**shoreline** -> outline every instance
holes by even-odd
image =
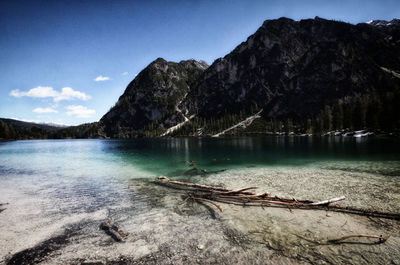
[[[32,232],[29,226],[16,223],[15,227],[7,220],[13,216],[15,212],[24,215],[27,209],[23,204],[17,206],[10,204],[7,210],[0,214],[3,229],[2,234],[21,232],[32,238],[29,246],[21,240],[18,252],[12,252],[3,256],[3,261],[22,261],[34,257],[44,264],[94,262],[98,264],[183,264],[213,264],[248,263],[251,259],[253,264],[277,263],[294,264],[319,263],[321,259],[329,263],[341,263],[347,261],[351,252],[350,260],[355,263],[366,264],[365,259],[376,264],[385,264],[400,257],[400,251],[397,246],[400,242],[400,230],[397,221],[351,215],[333,212],[265,207],[245,207],[222,204],[224,212],[220,213],[206,204],[185,203],[181,197],[182,193],[154,184],[151,179],[131,179],[126,195],[119,195],[127,198],[114,204],[94,209],[86,214],[56,217],[48,216],[44,222],[40,216],[31,221],[35,228]],[[395,178],[388,178],[383,175],[361,172],[348,172],[338,169],[328,169],[315,165],[297,168],[287,167],[242,168],[209,175],[205,177],[197,176],[189,179],[198,183],[223,186],[235,189],[251,186],[258,186],[257,192],[267,191],[274,195],[317,200],[340,195],[346,195],[348,199],[343,203],[355,206],[365,206],[400,211],[399,204],[400,199],[396,193],[400,185],[400,181]],[[392,235],[387,242],[378,245],[365,243],[325,244],[326,240],[355,233]],[[99,228],[101,221],[110,219],[116,221],[124,232],[130,233],[124,242],[115,242]],[[54,218],[58,219],[52,232],[48,233],[46,225]],[[384,197],[370,197],[371,191]],[[16,240],[16,235],[9,234],[10,238]],[[23,200],[29,202],[29,198]]]
[[[344,139],[370,139],[377,138],[381,139],[386,138],[395,139],[400,138],[400,133],[388,133],[376,134],[369,136],[355,137],[352,135],[348,136],[338,135],[325,134],[321,135],[313,134],[275,133],[250,133],[246,134],[226,134],[216,137],[209,135],[195,136],[191,135],[173,136],[142,137],[121,138],[101,137],[75,138],[68,137],[66,138],[32,138],[10,139],[0,139],[0,142],[5,142],[35,140],[85,140],[83,139],[92,140],[122,140],[145,139],[179,139],[183,138],[200,139],[208,138],[209,139],[222,139],[238,137],[244,137],[242,138],[251,137],[291,137],[312,138],[316,138],[321,139],[325,138]]]

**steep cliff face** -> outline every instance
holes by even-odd
[[[263,113],[264,117],[283,118],[302,118],[316,113],[325,105],[339,98],[372,91],[399,89],[400,80],[381,67],[400,73],[400,48],[398,23],[393,23],[388,26],[377,26],[365,24],[354,25],[317,18],[297,21],[285,18],[275,20],[266,20],[256,33],[223,58],[216,60],[207,70],[188,96],[188,106],[197,106],[192,111],[206,117],[220,115],[225,112],[237,112],[252,106],[264,109]]]
[[[182,61],[178,63],[168,62],[161,58],[158,58],[143,70],[138,75],[128,86],[125,91],[116,104],[108,113],[103,116],[100,122],[103,133],[109,137],[117,137],[124,138],[135,137],[139,135],[145,130],[166,129],[175,125],[185,120],[186,109],[179,109],[179,104],[184,99],[199,76],[208,66],[205,62],[199,62],[192,60]]]
[[[301,122],[318,114],[327,106],[337,105],[339,101],[350,105],[362,95],[365,102],[374,102],[364,96],[382,94],[387,92],[400,91],[400,21],[396,19],[389,21],[373,21],[356,25],[317,18],[298,21],[285,18],[265,21],[257,31],[225,57],[218,59],[209,67],[205,63],[192,60],[175,63],[157,59],[142,71],[129,85],[116,104],[100,121],[100,134],[110,137],[160,136],[168,134],[176,128],[182,128],[195,136],[198,129],[204,134],[209,134],[207,128],[232,126],[238,119],[256,111],[263,110],[260,115],[265,119],[290,120]],[[376,100],[383,102],[394,102],[397,96],[388,95],[391,101],[381,98]],[[387,113],[394,112],[388,109]]]

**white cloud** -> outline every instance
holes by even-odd
[[[57,102],[63,100],[70,100],[76,98],[82,100],[87,100],[91,98],[90,96],[82,92],[73,90],[71,87],[64,87],[59,95],[53,99]]]
[[[110,80],[110,78],[105,76],[99,75],[101,76],[98,76],[93,80],[97,82],[101,81],[105,81]]]
[[[87,100],[91,98],[90,96],[82,92],[74,90],[70,87],[66,87],[62,88],[60,92],[55,90],[51,87],[42,86],[38,86],[38,87],[30,89],[29,91],[20,91],[19,89],[13,90],[11,91],[9,95],[18,98],[26,96],[26,97],[39,98],[49,98],[47,97],[53,98],[54,102],[58,102],[62,100],[70,100],[74,99]]]
[[[53,89],[52,87],[48,87],[38,86],[38,87],[30,89],[30,90],[26,92],[23,91],[19,91],[19,89],[13,90],[10,92],[10,96],[19,97],[27,96],[28,97],[38,98],[55,97],[58,95],[58,92]]]
[[[86,118],[90,117],[95,114],[95,110],[91,109],[88,109],[87,107],[80,105],[71,105],[66,107],[66,109],[69,110],[65,113],[68,115],[74,115],[79,118]]]
[[[45,108],[37,107],[39,108],[35,108],[33,111],[33,112],[38,113],[58,113],[58,111],[52,108]]]
[[[128,72],[125,72],[121,73],[121,75],[125,76],[129,74]]]

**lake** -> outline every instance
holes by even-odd
[[[0,263],[17,264],[77,264],[85,262],[99,262],[96,264],[206,264],[269,263],[296,264],[321,263],[398,264],[400,257],[400,227],[397,221],[321,211],[292,210],[277,208],[259,208],[223,205],[224,213],[217,212],[210,206],[187,202],[182,197],[185,193],[156,184],[156,178],[161,175],[180,180],[224,186],[232,189],[257,186],[259,191],[266,191],[277,195],[316,200],[326,199],[344,195],[348,198],[341,204],[385,211],[400,212],[400,140],[396,138],[379,138],[270,136],[265,137],[132,139],[128,140],[44,140],[0,142],[0,203],[6,210],[0,213]],[[368,240],[359,244],[323,244],[324,240],[338,236],[357,233],[370,234],[391,234],[390,239],[383,244],[370,244]],[[98,227],[104,220],[114,220],[130,236],[123,242],[116,242]]]

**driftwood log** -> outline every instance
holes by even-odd
[[[107,234],[116,241],[119,242],[124,240],[128,235],[127,233],[123,232],[121,228],[112,221],[105,221],[100,224],[100,229],[104,230],[106,234]]]
[[[390,235],[386,236],[380,235],[373,235],[359,234],[355,234],[353,235],[349,235],[345,236],[335,239],[328,240],[328,242],[333,243],[340,243],[347,239],[354,238],[370,238],[377,239],[379,240],[375,243],[379,243],[378,244],[386,242]]]
[[[389,219],[400,220],[400,213],[394,213],[377,211],[337,205],[332,205],[332,203],[345,200],[345,196],[320,201],[304,200],[298,200],[294,198],[285,198],[271,195],[267,193],[256,194],[249,191],[257,188],[255,187],[246,188],[238,190],[231,190],[219,187],[172,180],[164,176],[161,176],[157,179],[162,183],[188,188],[189,191],[187,199],[196,201],[209,203],[218,208],[222,213],[223,209],[218,203],[232,204],[244,206],[255,206],[280,207],[292,209],[303,209],[326,210],[366,216],[385,218]]]

